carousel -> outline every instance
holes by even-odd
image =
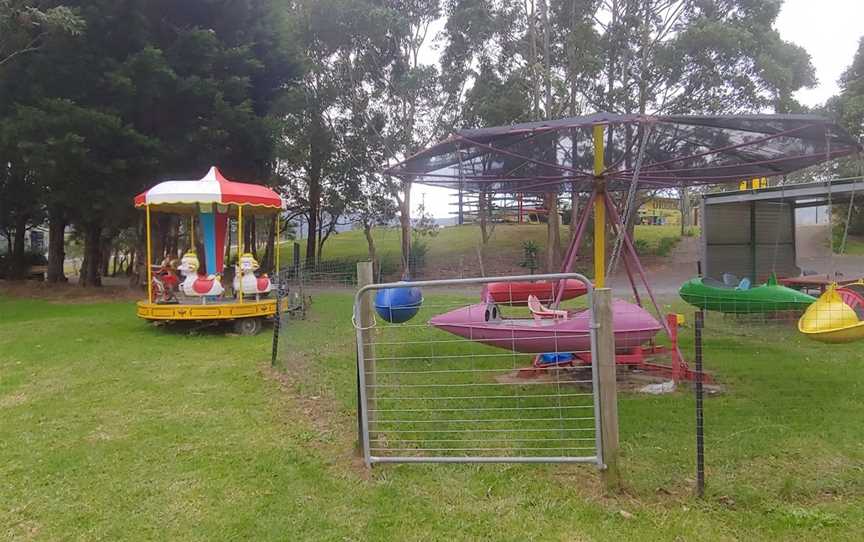
[[[277,314],[276,283],[269,276],[257,272],[260,266],[254,255],[244,249],[244,225],[259,219],[273,220],[278,231],[283,201],[278,194],[264,186],[227,180],[215,166],[201,180],[173,180],[160,183],[135,197],[135,208],[144,208],[146,221],[147,299],[137,303],[137,316],[152,321],[232,321],[236,332],[252,336],[260,331],[264,320]],[[152,231],[152,215],[157,213],[179,214],[185,231],[186,250],[174,255],[159,255],[160,263],[154,266]],[[236,250],[231,257],[231,221],[236,223]],[[279,269],[278,241],[274,253],[275,269]]]

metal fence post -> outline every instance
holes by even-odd
[[[282,314],[281,308],[283,300],[282,290],[283,286],[282,277],[277,273],[277,286],[275,294],[276,300],[276,310],[273,323],[273,336],[271,358],[271,368],[276,366],[276,362],[278,354],[279,335],[281,326]]]
[[[703,497],[705,481],[704,476],[704,432],[703,409],[703,343],[704,313],[698,310],[695,314],[695,346],[696,392],[696,428],[697,468],[697,485],[696,492],[698,497]]]
[[[594,321],[596,325],[596,357],[599,387],[599,409],[602,457],[605,467],[601,473],[607,490],[620,490],[621,480],[618,461],[619,445],[616,369],[611,290],[607,288],[600,288],[593,291],[593,301]]]
[[[365,398],[365,405],[358,404],[358,414],[362,414],[365,410],[365,426],[369,431],[367,444],[375,439],[370,429],[374,421],[375,389],[376,377],[374,339],[374,334],[371,329],[375,321],[374,313],[373,292],[369,290],[361,297],[357,324],[360,347],[358,353],[362,355],[362,364],[358,365],[358,370],[362,365],[363,379],[358,373],[358,383],[364,387],[363,393],[358,395],[358,402]],[[361,288],[374,283],[373,262],[357,262],[358,287]],[[371,452],[365,446],[361,446],[368,458]],[[358,415],[358,419],[363,423],[363,415]],[[363,429],[361,425],[361,444]]]

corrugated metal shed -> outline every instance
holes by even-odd
[[[748,278],[755,283],[763,282],[774,272],[780,277],[799,276],[802,270],[796,265],[795,208],[847,202],[853,197],[864,198],[864,181],[858,178],[829,183],[811,183],[773,187],[766,189],[716,193],[703,195],[702,208],[703,275],[720,280],[725,272]]]
[[[796,259],[793,209],[793,203],[771,202],[746,202],[717,205],[706,205],[703,211],[704,275],[720,279],[723,273],[730,273],[759,282],[766,280],[773,271],[780,276],[796,276],[801,273],[795,264]]]

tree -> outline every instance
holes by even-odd
[[[32,171],[19,162],[14,162],[3,158],[13,144],[14,132],[8,124],[0,127],[0,227],[3,231],[9,245],[8,277],[17,279],[25,278],[27,273],[27,264],[25,250],[25,236],[28,229],[41,223],[43,218],[43,209],[38,202],[38,185]]]
[[[444,84],[446,77],[441,74],[435,64],[424,62],[421,53],[431,40],[430,27],[440,17],[440,6],[437,0],[390,0],[385,2],[390,14],[389,37],[395,45],[394,50],[376,62],[381,69],[383,89],[377,104],[387,121],[385,135],[391,160],[412,155],[454,127],[458,113],[456,105],[461,97],[459,93],[446,93]],[[412,178],[401,178],[393,195],[398,203],[401,234],[402,273],[408,272],[411,253],[411,196]]]
[[[379,18],[387,11],[376,4],[359,0],[327,0],[322,2],[305,0],[297,3],[293,12],[297,36],[302,52],[305,71],[302,84],[290,92],[282,102],[281,141],[279,175],[294,217],[303,216],[307,224],[306,263],[312,265],[319,261],[321,249],[343,214],[357,183],[350,175],[356,152],[344,145],[358,118],[362,121],[366,110],[355,105],[366,97],[370,80],[379,76],[370,58],[386,58],[389,47],[385,31],[381,31]]]
[[[69,7],[60,5],[44,9],[30,1],[22,0],[0,0],[0,67],[19,56],[38,51],[55,35],[62,34],[79,35],[85,27],[84,21]]]
[[[369,114],[360,101],[355,101],[355,109],[352,116],[352,129],[343,140],[345,155],[351,157],[348,167],[348,173],[356,182],[349,196],[346,212],[355,224],[362,229],[367,243],[369,257],[376,275],[380,272],[380,263],[373,233],[375,227],[389,224],[397,215],[398,207],[393,195],[399,189],[393,179],[380,173],[381,164],[385,161],[387,154],[386,144],[382,136],[385,120],[382,114]]]
[[[575,0],[552,2],[545,0],[455,0],[449,4],[442,64],[450,74],[449,91],[458,93],[461,84],[466,86],[462,117],[467,125],[497,125],[517,120],[551,118],[597,111],[631,114],[703,113],[708,114],[757,112],[769,108],[782,113],[801,109],[792,97],[795,90],[815,82],[808,54],[800,47],[784,41],[772,27],[781,6],[776,0],[723,0],[700,2],[689,0]],[[549,239],[554,249],[556,225],[549,224]],[[557,199],[547,194],[546,207],[557,207]],[[627,156],[625,167],[632,167],[636,156]],[[632,133],[627,138],[637,142],[642,134]],[[575,196],[570,209],[579,208]]]
[[[38,181],[39,190],[45,193],[43,200],[53,218],[49,237],[60,238],[68,220],[74,223],[84,236],[84,260],[80,281],[83,286],[101,285],[104,239],[105,228],[129,225],[129,203],[140,186],[140,179],[151,174],[154,163],[151,157],[156,143],[123,123],[119,117],[79,106],[67,100],[48,100],[37,106],[19,106],[6,123],[7,130],[12,130],[17,148],[15,163]],[[51,258],[52,280],[62,280],[62,259]]]
[[[827,108],[854,137],[860,138],[864,137],[864,36],[859,41],[859,45],[851,64],[841,76],[839,81],[840,91],[839,95],[832,97],[827,104]]]
[[[373,268],[376,274],[380,272],[380,263],[373,233],[374,227],[387,225],[397,216],[397,204],[390,195],[393,188],[387,185],[393,181],[373,173],[363,178],[359,186],[359,196],[351,206],[351,213],[356,223],[363,231],[367,244],[369,260],[373,262]]]
[[[864,135],[864,36],[859,41],[859,45],[850,65],[839,78],[840,93],[829,99],[826,105],[827,111],[839,121],[848,132],[860,140]],[[848,232],[857,235],[864,235],[864,206],[860,197],[856,196],[852,209],[845,206],[839,210],[843,213],[842,222],[849,221]],[[844,160],[839,164],[837,173],[842,177],[859,176],[863,174],[862,167],[862,157],[858,156],[853,160]]]
[[[103,262],[115,236],[138,221],[130,197],[150,184],[158,171],[161,176],[194,178],[216,163],[231,177],[268,182],[273,171],[276,134],[272,109],[299,73],[284,1],[217,3],[70,1],[66,3],[87,26],[82,35],[56,34],[26,63],[8,63],[0,74],[0,115],[17,123],[27,120],[33,148],[15,147],[20,156],[9,155],[10,162],[26,162],[41,172],[39,182],[52,191],[40,192],[41,204],[49,209],[52,235],[60,237],[67,221],[82,230],[92,262]],[[51,258],[52,279],[62,280],[62,250]],[[81,283],[98,283],[99,265],[95,264]],[[115,149],[106,148],[106,140],[116,139]],[[64,201],[77,212],[71,213],[58,202]]]
[[[16,130],[14,125],[2,117],[2,107],[0,107],[0,139],[2,146],[0,157],[3,166],[0,170],[0,226],[10,240],[9,247],[11,268],[10,277],[22,279],[27,271],[24,250],[24,241],[27,228],[37,225],[44,220],[45,208],[39,201],[40,193],[38,180],[33,171],[16,159]],[[0,76],[4,75],[3,68],[19,55],[31,54],[44,49],[54,37],[59,35],[78,36],[84,28],[84,22],[73,10],[65,6],[56,6],[45,9],[20,0],[0,0]]]

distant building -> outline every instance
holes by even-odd
[[[27,231],[24,241],[26,252],[36,252],[47,256],[48,248],[48,229],[47,225],[41,225],[32,228]],[[0,242],[0,254],[4,254],[8,252],[9,248],[5,242]]]
[[[678,225],[681,221],[680,200],[676,198],[662,197],[655,196],[647,200],[638,210],[638,223],[644,225]]]
[[[521,194],[495,193],[488,196],[486,215],[488,221],[492,223],[520,223],[536,224],[548,222],[548,212],[544,205],[543,198],[537,194]],[[479,204],[479,194],[475,192],[453,193],[450,205],[456,209],[450,212],[456,225],[480,223]],[[567,213],[560,211],[562,223]]]

